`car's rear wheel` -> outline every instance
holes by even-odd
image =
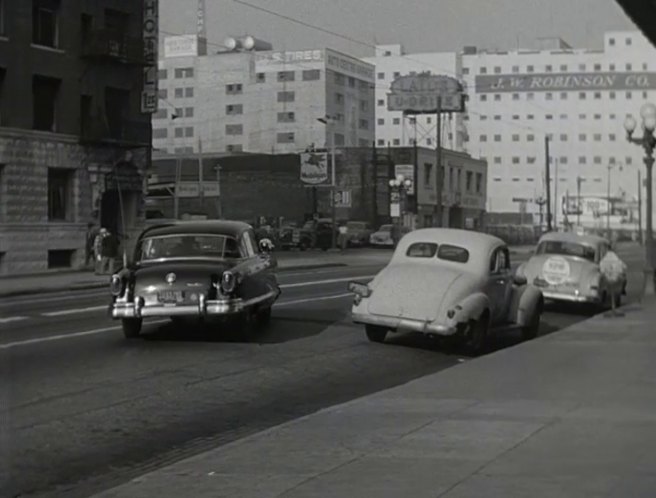
[[[526,341],[534,339],[538,336],[540,325],[541,311],[539,308],[534,311],[534,313],[529,322],[522,330],[522,340]]]
[[[131,339],[139,337],[142,327],[142,319],[132,318],[126,318],[122,320],[122,327],[125,338]]]
[[[478,320],[474,320],[471,322],[466,335],[465,343],[467,351],[473,356],[478,356],[484,354],[486,351],[488,343],[488,316],[485,312]]]
[[[367,337],[371,342],[382,343],[384,342],[387,334],[387,329],[383,327],[373,325],[365,324],[365,329]]]

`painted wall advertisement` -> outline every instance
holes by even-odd
[[[330,185],[330,179],[328,163],[328,153],[314,153],[302,153],[300,156],[300,177],[301,181],[307,185],[316,186],[322,186]]]
[[[158,4],[158,0],[144,0],[143,23],[144,58],[145,64],[143,68],[143,85],[141,97],[141,113],[155,113],[158,109]]]
[[[198,35],[182,35],[180,36],[172,36],[164,38],[164,56],[167,58],[173,57],[194,56],[199,55],[198,44]]]
[[[475,85],[477,93],[522,92],[557,91],[645,90],[656,89],[656,72],[627,73],[609,72],[597,72],[595,73],[551,74],[550,73],[542,74],[516,75],[518,74],[486,75],[476,76]]]

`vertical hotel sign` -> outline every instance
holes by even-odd
[[[143,78],[143,87],[141,97],[141,113],[155,113],[158,108],[158,81],[157,77],[158,67],[158,4],[159,0],[143,0],[143,45],[144,55]]]

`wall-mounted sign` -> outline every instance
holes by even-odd
[[[402,76],[393,81],[388,96],[388,111],[402,111],[408,114],[438,113],[438,109],[442,112],[464,112],[464,95],[462,85],[454,78],[426,73]]]
[[[198,46],[198,35],[181,35],[179,36],[172,36],[164,38],[164,54],[165,58],[174,57],[191,56],[195,56],[199,55]]]
[[[158,0],[143,0],[143,35],[144,49],[143,86],[141,96],[141,113],[155,113],[158,109],[158,4]]]
[[[656,89],[656,72],[631,73],[597,72],[590,73],[554,74],[550,73],[519,75],[515,74],[493,75],[480,75],[475,78],[476,93],[529,92],[552,91],[637,90],[645,90]]]
[[[324,60],[324,55],[322,50],[307,50],[305,51],[270,52],[262,52],[257,54],[256,63],[258,65],[264,66],[269,65],[277,65],[293,63],[298,63],[321,62]]]
[[[334,197],[335,207],[348,208],[352,206],[351,194],[351,190],[346,190],[342,191],[334,191]]]
[[[324,153],[302,153],[300,156],[301,167],[300,172],[300,178],[303,183],[315,186],[322,185],[326,185],[330,183],[329,179],[328,154]]]
[[[374,80],[375,69],[373,65],[364,62],[360,60],[342,55],[335,52],[326,51],[326,67],[347,75],[372,81]]]
[[[396,164],[394,168],[395,168],[395,176],[402,175],[406,179],[410,179],[411,183],[410,187],[406,190],[407,194],[411,196],[415,195],[415,188],[414,167],[413,165],[403,164]]]
[[[180,198],[195,198],[199,197],[200,190],[199,186],[199,182],[179,182],[177,186],[177,196]],[[219,197],[220,193],[219,184],[215,182],[203,182],[203,197]]]

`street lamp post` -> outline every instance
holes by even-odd
[[[400,234],[400,229],[402,225],[402,221],[405,210],[403,207],[407,198],[407,194],[412,187],[412,182],[410,179],[406,179],[403,175],[399,174],[394,178],[389,180],[389,185],[392,191],[398,192],[399,196],[399,213],[397,225]]]
[[[611,216],[611,172],[614,166],[612,164],[608,164],[607,168],[608,172],[607,181],[607,191],[606,226],[607,236],[609,241],[612,239],[611,234],[610,218]]]
[[[332,248],[336,250],[336,194],[337,190],[336,177],[335,139],[334,127],[335,123],[335,118],[328,116],[316,119],[327,127],[330,138],[330,148],[332,177],[331,193],[332,219]]]
[[[648,103],[641,107],[641,114],[643,133],[642,137],[634,138],[633,134],[637,126],[637,120],[629,115],[624,122],[624,127],[627,133],[627,140],[632,143],[642,147],[645,153],[644,162],[646,169],[646,239],[645,243],[646,251],[646,259],[644,272],[645,284],[643,295],[648,296],[653,298],[656,294],[654,287],[655,281],[653,251],[653,228],[652,221],[653,199],[653,183],[652,172],[654,161],[654,149],[656,146],[656,138],[653,133],[656,128],[656,105]]]

